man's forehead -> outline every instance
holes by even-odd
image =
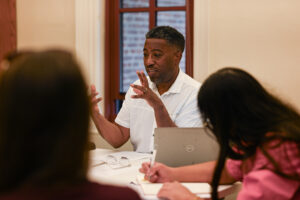
[[[146,39],[144,46],[144,50],[159,50],[163,51],[170,48],[171,45],[167,42],[168,41],[164,39],[148,38],[150,39]]]

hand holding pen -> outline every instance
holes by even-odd
[[[150,171],[153,166],[155,162],[156,152],[156,150],[154,150],[152,154],[151,161],[150,162],[150,166],[147,173],[148,179],[149,181],[151,177],[150,172]]]
[[[172,168],[160,163],[156,162],[154,164],[154,161],[152,159],[150,163],[148,162],[143,163],[140,169],[138,170],[142,173],[145,174],[145,179],[149,180],[150,182],[154,182],[161,183],[168,182],[176,180],[174,177],[175,177],[175,169],[177,168]]]

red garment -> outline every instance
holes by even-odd
[[[0,195],[0,200],[121,200],[119,199],[126,200],[141,200],[139,196],[136,192],[129,188],[125,187],[120,187],[107,185],[103,185],[96,183],[90,182],[86,182],[86,183],[62,189],[56,190],[55,191],[51,190],[36,188],[19,190],[5,195]]]

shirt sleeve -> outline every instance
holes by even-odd
[[[293,199],[299,187],[299,182],[294,180],[290,180],[282,177],[276,174],[272,171],[267,169],[258,170],[251,172],[244,177],[243,184],[242,188],[238,195],[237,200],[258,200],[265,199],[280,200],[284,200]]]
[[[125,96],[125,100],[124,100],[121,108],[115,120],[116,123],[124,127],[129,128],[130,128],[130,104],[132,92],[132,88],[130,87],[127,92]]]

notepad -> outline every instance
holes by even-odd
[[[152,183],[146,180],[145,180],[143,175],[138,175],[137,177],[137,181],[140,186],[144,196],[156,196],[163,185],[162,183]],[[199,196],[205,195],[204,196],[206,197],[210,197],[211,189],[212,189],[209,183],[183,183],[181,184],[188,188],[191,192]],[[236,185],[220,185],[218,188],[219,197],[223,197],[231,193],[232,193],[232,191],[236,189]]]

